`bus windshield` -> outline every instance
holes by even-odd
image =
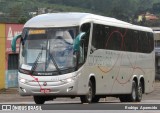
[[[73,28],[62,28],[42,29],[29,29],[25,30],[25,36],[23,37],[23,41],[21,46],[20,55],[20,69],[21,69],[38,72],[50,72],[55,71],[60,72],[58,71],[74,68],[76,64],[75,61],[75,56],[73,50],[73,43],[75,36],[76,38],[78,26]]]

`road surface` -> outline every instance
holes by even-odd
[[[53,111],[51,111],[51,109],[53,110],[54,109],[54,113],[129,113],[160,113],[160,86],[160,82],[156,82],[155,86],[155,90],[151,93],[147,95],[143,95],[143,97],[142,102],[138,103],[120,103],[119,99],[117,98],[110,98],[100,99],[102,100],[98,103],[90,104],[81,104],[79,98],[72,99],[64,98],[60,98],[56,99],[53,101],[47,101],[44,106],[40,106],[43,108],[46,108],[46,105],[48,110],[47,113],[53,113]],[[1,92],[0,97],[0,104],[3,105],[7,104],[8,105],[13,104],[23,106],[27,105],[32,104],[31,106],[35,106],[35,104],[32,98],[33,97],[22,97],[16,92],[11,94],[9,93]],[[135,111],[136,107],[141,107],[141,106],[145,108],[146,106],[151,108],[151,110],[144,110],[140,109],[136,110]],[[30,111],[32,112],[27,111],[23,111],[23,113],[42,113],[45,111]],[[17,113],[18,113],[22,111],[12,111],[12,113],[16,112]],[[155,110],[156,108],[159,109],[159,110]],[[119,110],[116,110],[117,109]]]

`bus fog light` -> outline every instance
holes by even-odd
[[[67,88],[67,92],[71,91],[73,89],[73,85],[72,87]]]
[[[25,93],[26,93],[26,90],[24,88],[20,87],[21,90]]]

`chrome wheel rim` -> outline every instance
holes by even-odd
[[[92,89],[90,85],[89,84],[89,89],[87,98],[90,103],[92,99]]]
[[[138,96],[141,100],[142,96],[142,87],[140,85],[138,88]]]
[[[134,86],[132,93],[132,97],[135,101],[136,97],[136,91]]]

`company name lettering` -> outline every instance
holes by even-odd
[[[12,40],[14,36],[15,36],[22,33],[23,32],[19,30],[18,32],[18,30],[16,31],[13,30],[12,27],[9,27],[8,33],[7,36],[7,40]]]

